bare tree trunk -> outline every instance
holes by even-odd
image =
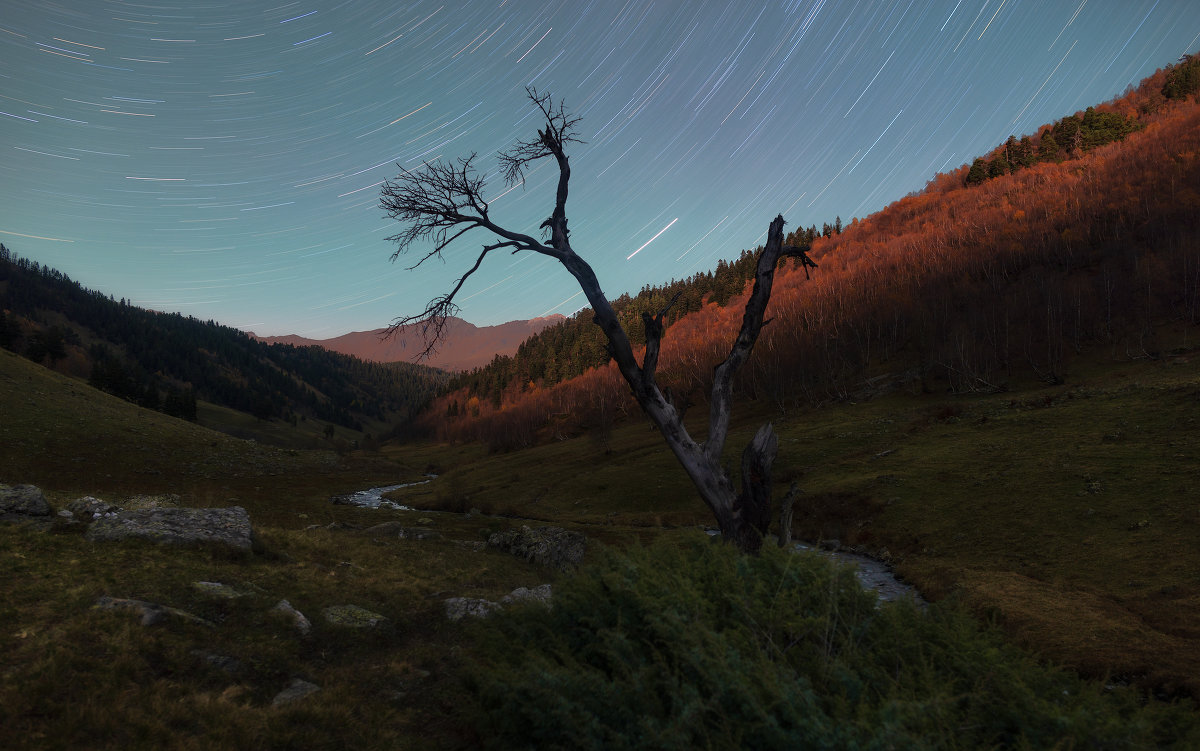
[[[666,315],[674,300],[655,315],[642,313],[647,348],[639,366],[628,337],[590,265],[572,249],[565,208],[571,172],[564,145],[576,141],[573,128],[579,119],[570,117],[547,96],[527,88],[530,99],[546,119],[546,128],[538,131],[538,139],[520,142],[499,156],[507,184],[523,182],[525,169],[534,161],[552,157],[560,168],[553,213],[541,226],[551,231],[548,244],[494,223],[482,194],[484,180],[472,166],[473,154],[456,165],[437,162],[383,184],[380,207],[407,227],[391,239],[399,244],[393,260],[418,240],[433,240],[434,246],[414,266],[441,256],[442,251],[471,229],[483,229],[499,240],[483,247],[475,262],[448,293],[433,299],[421,313],[395,320],[392,330],[409,323],[419,323],[428,337],[424,354],[431,352],[445,332],[445,323],[457,309],[453,298],[490,252],[503,248],[546,255],[560,262],[576,279],[594,311],[594,321],[606,335],[609,352],[639,405],[657,428],[714,515],[724,539],[753,554],[760,549],[771,518],[771,468],[779,445],[771,425],[762,426],[742,453],[742,491],[738,493],[722,462],[732,406],[732,384],[735,373],[746,361],[762,329],[777,264],[782,257],[797,257],[805,271],[815,266],[802,247],[783,246],[783,216],[777,216],[770,224],[766,245],[759,255],[754,286],[745,308],[742,325],[726,359],[716,367],[712,387],[707,441],[698,444],[683,425],[682,412],[661,391],[655,378]]]
[[[761,331],[778,261],[785,256],[799,256],[806,267],[814,265],[801,248],[782,246],[784,219],[779,215],[771,223],[766,244],[759,257],[754,287],[746,305],[742,325],[727,358],[716,368],[711,395],[708,439],[703,445],[694,441],[684,426],[679,412],[663,396],[654,379],[663,330],[662,321],[667,309],[654,316],[642,314],[646,329],[647,351],[639,368],[624,332],[588,265],[576,256],[580,274],[568,263],[596,312],[595,321],[609,337],[610,350],[639,405],[663,434],[664,439],[716,518],[722,537],[750,554],[759,551],[771,518],[771,467],[777,453],[778,441],[770,424],[761,427],[742,453],[742,489],[739,494],[721,462],[732,406],[732,380],[738,368],[746,361]]]

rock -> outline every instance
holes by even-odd
[[[228,585],[219,582],[197,581],[192,583],[192,587],[201,593],[222,599],[236,599],[244,595]]]
[[[279,706],[293,702],[303,698],[322,689],[318,686],[310,682],[297,678],[275,696],[272,701],[272,706]]]
[[[549,606],[552,596],[552,586],[549,584],[543,584],[531,589],[522,587],[513,590],[510,594],[505,596],[501,599],[501,603],[505,604],[523,602],[534,602]]]
[[[23,484],[21,485],[0,485],[0,515],[7,514],[40,517],[50,516],[52,511],[41,490],[37,486]]]
[[[65,509],[73,520],[86,523],[90,523],[100,518],[114,515],[124,509],[91,496],[84,496],[68,503]]]
[[[325,608],[322,612],[324,619],[328,624],[342,627],[359,629],[366,628],[374,628],[387,621],[386,617],[355,605],[339,605]]]
[[[445,600],[446,615],[449,620],[458,621],[465,617],[485,618],[511,604],[527,602],[537,602],[549,607],[552,595],[552,588],[550,584],[543,584],[531,589],[522,587],[517,588],[497,602],[479,598],[456,597]]]
[[[574,569],[582,560],[586,547],[586,537],[580,533],[570,532],[558,527],[546,527],[532,528],[524,525],[520,530],[512,529],[492,534],[488,540],[488,545],[508,552],[525,560],[565,572]]]
[[[406,530],[400,522],[396,521],[390,521],[374,525],[358,533],[365,536],[382,537],[404,537]]]
[[[195,649],[191,651],[193,655],[202,659],[208,664],[230,674],[241,672],[243,666],[241,662],[233,657],[199,649]]]
[[[296,609],[286,600],[281,600],[272,610],[283,614],[292,620],[293,624],[302,636],[308,636],[311,632],[311,623],[301,612]]]
[[[141,622],[144,627],[162,622],[169,615],[193,622],[212,627],[213,623],[181,610],[155,603],[127,598],[115,598],[108,596],[102,596],[98,599],[95,608],[103,610],[129,610],[141,616]]]
[[[503,607],[498,603],[480,598],[453,597],[445,600],[446,615],[449,620],[458,621],[465,617],[484,618]]]
[[[145,539],[164,544],[180,545],[202,543],[218,544],[249,552],[253,544],[253,532],[247,512],[241,507],[223,508],[152,508],[120,512],[94,521],[86,533],[87,539],[94,541],[114,541],[135,538]]]

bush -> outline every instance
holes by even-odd
[[[476,700],[473,721],[482,745],[503,748],[619,749],[624,748],[829,748],[1136,747],[1180,745],[1198,740],[1194,714],[1186,707],[1142,702],[1128,690],[1106,690],[1061,670],[1045,667],[1005,643],[994,629],[982,629],[956,608],[933,606],[925,612],[909,602],[878,606],[874,594],[862,591],[852,571],[820,557],[767,549],[757,558],[741,556],[729,546],[700,541],[599,551],[581,572],[556,584],[553,608],[516,608],[476,626],[478,647],[467,683]]]

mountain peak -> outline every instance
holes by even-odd
[[[565,320],[564,316],[556,314],[548,316],[513,321],[493,326],[478,326],[460,318],[452,317],[448,320],[446,340],[423,364],[451,371],[469,370],[490,363],[496,355],[513,355],[524,340],[550,326]],[[319,346],[329,350],[355,356],[366,361],[380,362],[413,361],[425,347],[418,325],[400,327],[392,336],[386,337],[387,328],[353,332],[326,339],[313,339],[293,334],[278,336],[260,336],[252,332],[246,332],[249,336],[267,343],[291,344],[297,346]]]

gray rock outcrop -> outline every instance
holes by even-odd
[[[116,598],[105,595],[98,598],[95,607],[101,610],[127,610],[139,615],[143,626],[150,626],[164,621],[168,615],[184,620],[212,627],[213,623],[182,610],[147,601],[127,598]]]
[[[506,604],[524,602],[529,602],[538,603],[549,606],[552,598],[552,586],[549,584],[543,584],[533,588],[518,587],[501,599],[501,604]]]
[[[92,496],[84,496],[68,503],[64,510],[72,520],[85,523],[89,523],[101,518],[114,515],[122,511],[122,508]]]
[[[533,588],[518,587],[498,602],[480,598],[469,598],[461,597],[449,598],[444,601],[447,619],[457,621],[466,617],[485,618],[509,605],[528,602],[539,603],[547,607],[551,605],[552,589],[551,584],[543,584]]]
[[[52,515],[52,511],[41,490],[33,485],[22,484],[20,485],[0,485],[0,516],[12,514],[17,516],[30,517],[43,517]]]
[[[308,637],[311,632],[311,623],[306,616],[305,616],[285,599],[280,601],[271,611],[280,613],[292,622],[292,624],[302,636]]]
[[[87,539],[94,541],[116,541],[134,538],[149,540],[163,544],[182,545],[204,543],[222,545],[249,552],[253,544],[253,532],[247,512],[241,507],[223,508],[155,508],[125,511],[97,519],[91,525],[86,534]]]
[[[492,534],[488,540],[488,545],[505,551],[531,562],[565,572],[572,570],[581,562],[586,549],[586,537],[582,534],[551,526],[534,528],[523,526],[519,529],[510,529]]]
[[[320,690],[320,687],[313,683],[296,678],[284,689],[275,696],[272,701],[272,706],[278,706],[294,702]]]
[[[240,592],[231,586],[218,582],[208,581],[196,581],[192,583],[193,589],[202,594],[216,599],[233,600],[244,596],[244,593]]]
[[[477,598],[454,597],[444,600],[446,615],[449,620],[457,621],[466,617],[485,618],[502,607],[499,603],[485,599]]]

